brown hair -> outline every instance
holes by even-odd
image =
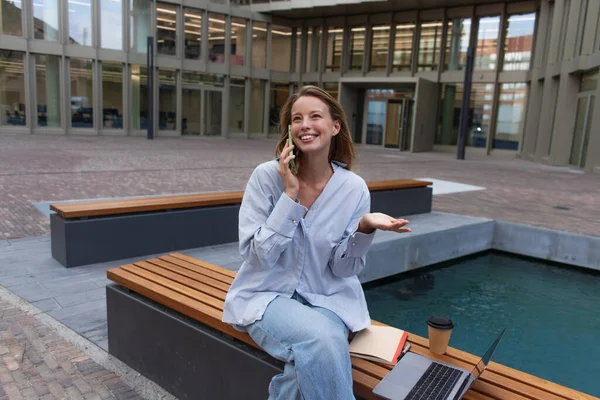
[[[340,122],[340,130],[337,135],[333,136],[331,143],[329,155],[329,161],[338,161],[346,164],[346,169],[351,169],[352,163],[355,157],[355,151],[354,146],[348,125],[345,112],[337,100],[332,97],[328,92],[318,87],[309,85],[301,87],[298,92],[289,97],[280,112],[280,124],[281,136],[275,150],[275,155],[278,157],[287,144],[288,136],[288,125],[291,125],[291,112],[293,104],[301,97],[306,96],[312,96],[317,98],[324,102],[328,107],[332,120]],[[302,159],[302,152],[296,147],[294,151],[297,159]]]

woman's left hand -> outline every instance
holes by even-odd
[[[410,222],[404,219],[396,219],[385,214],[381,213],[369,213],[364,215],[359,222],[359,225],[357,231],[368,234],[372,233],[374,230],[378,229],[386,231],[394,231],[400,233],[413,231],[409,228],[404,227]]]

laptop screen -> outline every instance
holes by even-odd
[[[503,329],[503,330],[491,346],[484,355],[480,361],[476,364],[471,373],[477,379],[488,365],[496,349],[504,334],[505,334],[506,328]]]

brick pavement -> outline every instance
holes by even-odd
[[[34,316],[30,315],[1,297],[0,299],[0,400],[67,399],[88,400],[109,399],[143,399],[140,395],[113,372],[104,368]]]
[[[144,138],[39,136],[0,135],[0,239],[49,235],[49,221],[31,204],[35,202],[192,192],[242,190],[252,170],[258,163],[272,158],[275,141],[208,138],[163,138],[149,141]],[[406,154],[393,149],[358,147],[358,159],[354,170],[368,180],[428,177],[487,187],[485,191],[459,193],[434,196],[433,210],[517,222],[595,236],[600,235],[600,174],[584,174],[562,167],[553,167],[516,159],[512,153],[497,152],[492,156],[481,156],[468,149],[467,160],[457,161],[452,153],[432,153]]]

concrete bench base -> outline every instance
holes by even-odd
[[[109,353],[116,357],[178,398],[185,399],[258,399],[263,400],[268,397],[268,386],[272,377],[283,371],[283,364],[261,351],[245,344],[209,327],[200,324],[178,313],[118,285],[112,284],[107,287],[107,309]]]

